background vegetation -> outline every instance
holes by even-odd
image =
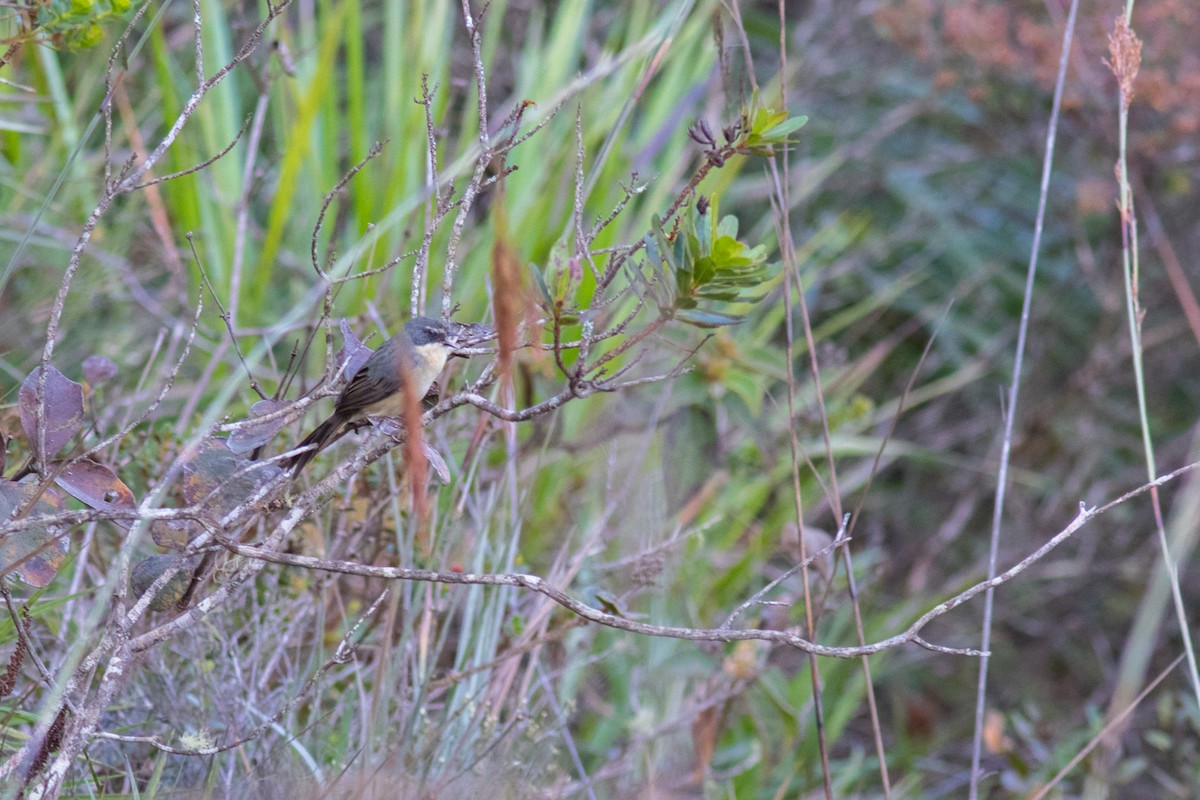
[[[497,320],[497,297],[517,297],[527,339],[553,342],[537,280],[570,282],[568,306],[592,301],[595,274],[578,260],[575,232],[623,209],[589,244],[600,268],[642,240],[707,162],[689,127],[703,119],[717,137],[748,108],[773,107],[809,118],[774,155],[733,154],[697,186],[740,222],[738,237],[774,262],[742,324],[702,330],[643,307],[621,337],[597,343],[599,356],[650,330],[610,366],[671,379],[578,397],[532,419],[508,424],[469,404],[437,418],[424,434],[451,474],[420,518],[403,454],[361,434],[336,447],[274,504],[253,508],[229,534],[254,545],[283,530],[285,555],[468,574],[529,573],[622,622],[757,629],[843,646],[881,641],[985,577],[999,468],[1009,463],[997,561],[1002,571],[1042,545],[1078,515],[1147,482],[1147,435],[1159,475],[1197,461],[1197,208],[1200,15],[1184,0],[1138,5],[1131,20],[1143,50],[1126,122],[1107,40],[1121,7],[1081,10],[1065,77],[1010,448],[1003,433],[1068,5],[973,0],[965,3],[536,2],[469,4],[480,31],[476,53],[460,3],[309,0],[281,8],[254,49],[266,4],[16,4],[2,9],[8,46],[0,79],[0,475],[12,482],[31,456],[17,388],[42,361],[50,322],[54,366],[84,386],[83,429],[62,453],[91,456],[117,473],[144,511],[121,518],[115,494],[95,513],[51,487],[78,524],[45,529],[69,544],[45,587],[14,580],[18,560],[6,549],[0,719],[4,795],[54,796],[573,797],[1012,797],[1191,797],[1200,783],[1200,711],[1181,632],[1195,617],[1194,545],[1200,529],[1195,472],[1113,508],[996,592],[985,713],[975,715],[980,659],[902,644],[861,659],[813,657],[781,641],[691,642],[595,625],[529,588],[383,579],[228,557],[187,601],[205,615],[164,604],[122,629],[130,570],[149,555],[174,555],[197,528],[131,522],[150,508],[208,507],[210,525],[262,483],[228,489],[233,455],[200,460],[196,447],[249,417],[260,394],[294,401],[330,374],[343,317],[359,335],[394,330],[412,311],[414,264],[429,263],[419,307],[440,314],[446,262],[454,263],[456,319]],[[482,386],[498,407],[529,408],[559,393],[577,356],[531,347],[516,351],[511,385]],[[921,636],[940,647],[980,646],[982,597],[939,617]],[[186,175],[113,196],[123,165],[141,165],[184,111],[190,117],[141,183],[185,170]],[[488,142],[502,141],[511,114],[533,135],[497,164],[481,145],[478,66],[486,79]],[[630,291],[593,316],[564,318],[567,341],[636,308]],[[1140,239],[1122,226],[1113,162],[1126,163]],[[799,554],[827,546],[818,529],[851,535],[838,557],[798,571]],[[485,376],[492,359],[479,357],[445,375],[444,398]],[[58,782],[48,777],[90,708],[100,711]],[[264,458],[287,450],[327,402],[267,443]],[[106,640],[163,634],[120,664]],[[1128,286],[1122,272],[1123,242],[1141,261]],[[1173,596],[1157,527],[1179,567]],[[235,60],[240,63],[189,107],[195,90]],[[446,205],[431,192],[430,137]],[[318,263],[332,276],[355,275],[328,294]],[[972,742],[979,741],[981,776],[972,784]],[[447,205],[482,187],[471,208]],[[199,70],[193,16],[203,21]]]

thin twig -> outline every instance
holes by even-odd
[[[254,117],[248,116],[243,125],[230,143],[215,155],[200,163],[176,172],[129,186],[125,191],[129,192],[142,189],[182,177],[200,172],[218,161],[234,148],[249,127]]]

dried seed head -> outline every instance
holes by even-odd
[[[1108,36],[1108,41],[1110,58],[1104,61],[1116,77],[1119,83],[1123,110],[1128,110],[1134,96],[1134,85],[1140,66],[1142,43],[1132,30],[1122,15],[1115,20],[1112,32]]]

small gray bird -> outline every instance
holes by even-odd
[[[415,316],[405,324],[401,332],[384,342],[353,375],[337,399],[333,414],[304,439],[297,447],[307,449],[283,461],[282,466],[296,474],[321,450],[335,439],[345,424],[366,416],[403,416],[405,405],[405,382],[411,380],[416,399],[423,399],[451,356],[467,357],[460,350],[481,344],[495,337],[495,330],[483,323],[467,324]]]

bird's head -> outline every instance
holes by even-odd
[[[495,329],[485,323],[462,323],[425,317],[413,317],[405,326],[405,332],[415,348],[428,347],[447,350],[447,355],[469,355],[460,351],[479,346],[496,337]]]

